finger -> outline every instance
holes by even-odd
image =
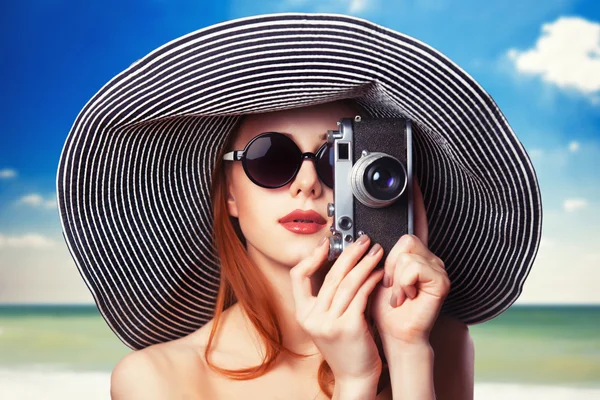
[[[447,278],[446,272],[436,264],[428,260],[417,254],[407,253],[401,253],[396,260],[396,263],[394,267],[393,278],[394,283],[393,284],[394,290],[392,290],[392,295],[390,299],[390,304],[392,307],[402,305],[406,298],[413,299],[417,296],[417,286],[402,286],[399,282],[400,277],[404,276],[406,268],[410,265],[415,264],[419,266],[433,271],[443,279]]]
[[[395,244],[390,251],[384,263],[384,269],[385,273],[384,278],[384,287],[391,287],[393,283],[395,273],[394,273],[397,261],[398,256],[403,252],[410,253],[411,235],[406,234],[402,236]]]
[[[392,295],[390,299],[390,305],[393,307],[402,305],[406,298],[414,298],[416,294],[415,288],[404,288],[399,284],[399,280],[404,274],[407,267],[412,264],[427,264],[427,260],[420,256],[420,255],[408,253],[401,253],[396,260],[393,273],[393,285]]]
[[[415,286],[419,278],[418,271],[415,271],[414,265],[417,263],[412,263],[396,271],[394,278],[394,285],[392,288],[392,294],[390,300],[390,305],[393,307],[398,307],[402,305],[406,299],[414,299],[417,294],[417,289]]]
[[[437,264],[426,258],[418,254],[410,253],[400,253],[397,258],[394,268],[394,277],[398,276],[396,271],[400,270],[410,264],[410,263],[417,262],[427,266],[441,272],[444,270],[440,268]]]
[[[363,284],[358,290],[356,294],[350,303],[345,311],[344,315],[352,315],[363,314],[366,308],[369,296],[372,293],[378,282],[380,282],[382,278],[384,273],[382,269],[379,269],[372,272],[368,277]]]
[[[414,235],[403,235],[397,243],[400,253],[404,252],[408,253],[417,254],[429,260],[437,258],[421,240],[418,236]]]
[[[396,260],[400,254],[405,253],[417,254],[431,262],[443,268],[443,262],[429,250],[417,236],[405,234],[399,239],[390,251],[384,263],[384,269],[385,273],[384,280],[384,286],[387,287],[393,286],[394,272],[396,264]]]
[[[416,261],[407,265],[400,273],[395,276],[396,283],[392,289],[392,293],[397,295],[401,292],[405,293],[408,298],[413,299],[418,296],[419,290],[436,288],[433,290],[426,290],[429,294],[441,297],[444,297],[446,292],[445,288],[446,286],[443,275],[429,266]]]
[[[348,307],[350,303],[366,280],[372,271],[377,265],[383,255],[383,250],[380,244],[376,244],[369,252],[344,278],[340,284],[335,294],[329,309],[331,315],[338,316],[342,315]]]
[[[314,250],[312,254],[304,259],[290,270],[290,274],[293,297],[297,308],[303,308],[307,306],[308,302],[314,299],[312,292],[311,276],[321,267],[326,258],[329,249],[327,237],[325,237],[326,240],[320,242],[318,246]]]
[[[354,268],[368,247],[370,240],[367,235],[363,235],[354,243],[346,248],[338,258],[328,272],[318,293],[315,306],[322,310],[329,310],[336,292],[341,282],[352,268]]]
[[[429,238],[427,226],[427,213],[425,210],[425,204],[423,200],[423,194],[419,185],[419,178],[415,175],[413,178],[413,195],[415,208],[414,212],[415,218],[415,236],[427,249],[428,247]],[[400,243],[401,240],[406,237],[410,237],[410,235],[403,235],[392,249],[389,254],[388,258],[395,259],[401,250]],[[389,271],[391,274],[393,271]]]

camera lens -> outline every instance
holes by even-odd
[[[372,179],[373,185],[378,189],[384,190],[392,187],[397,180],[393,177],[391,172],[387,170],[383,169],[378,169],[373,172]]]
[[[407,180],[407,175],[404,165],[397,159],[385,153],[371,153],[359,159],[353,167],[351,183],[354,195],[361,203],[373,208],[379,208],[384,207],[392,203],[399,198],[406,188]]]
[[[391,157],[382,157],[373,161],[366,169],[363,175],[364,187],[371,196],[379,200],[391,200],[399,196],[404,188],[399,185],[403,185],[406,178],[402,165],[395,159]]]

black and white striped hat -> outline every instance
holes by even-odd
[[[468,74],[436,50],[408,36],[361,19],[331,14],[272,14],[234,20],[214,25],[171,41],[142,58],[107,83],[83,108],[69,133],[61,155],[57,177],[57,196],[65,240],[80,272],[108,324],[125,344],[135,349],[185,336],[212,319],[220,274],[219,261],[212,245],[210,179],[216,157],[240,115],[299,107],[351,97],[375,117],[407,117],[414,121],[415,173],[419,178],[429,221],[429,248],[444,261],[453,286],[441,310],[471,325],[491,319],[507,309],[518,298],[538,250],[541,235],[542,207],[536,174],[527,153],[493,100]]]

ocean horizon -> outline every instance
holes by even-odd
[[[478,400],[563,400],[594,400],[600,398],[600,305],[588,304],[584,305],[514,305],[495,319],[469,327],[475,346],[475,379],[474,398]],[[76,399],[99,400],[110,399],[110,374],[117,362],[131,350],[120,341],[102,318],[95,304],[0,304],[0,399],[30,399],[66,400]]]
[[[514,305],[499,316],[481,324],[468,326],[475,344],[475,378],[477,382],[485,382],[600,387],[600,305],[594,304],[576,305]],[[132,351],[119,340],[101,316],[95,304],[9,304],[0,304],[0,368],[15,370],[58,370],[86,372],[110,372],[121,358]]]

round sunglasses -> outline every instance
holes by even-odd
[[[333,188],[333,161],[334,153],[331,146],[325,143],[314,153],[307,152],[303,153],[291,138],[279,132],[265,132],[255,137],[241,150],[232,151],[224,154],[223,160],[230,161],[241,161],[245,172],[249,179],[258,186],[271,189],[283,187],[293,180],[300,169],[304,159],[311,159],[315,164],[315,168],[320,180],[330,188]]]

